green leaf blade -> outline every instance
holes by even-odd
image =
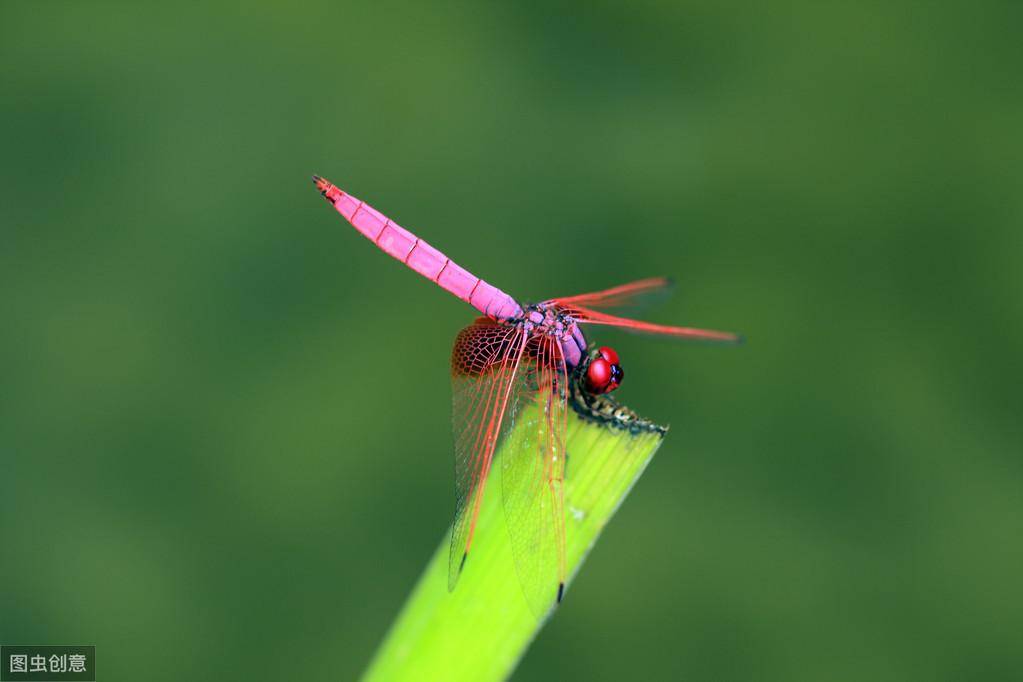
[[[363,676],[366,682],[436,679],[482,681],[507,679],[543,624],[529,607],[518,581],[501,501],[501,486],[490,480],[482,501],[473,548],[455,590],[448,592],[448,533],[443,539]],[[663,441],[664,429],[635,419],[625,424],[610,418],[598,420],[570,411],[565,443],[569,458],[565,486],[566,557],[570,583],[604,528]],[[515,438],[507,438],[495,455],[499,459]],[[571,601],[570,589],[565,599]]]

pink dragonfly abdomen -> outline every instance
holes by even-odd
[[[388,254],[469,304],[488,317],[502,322],[522,315],[522,308],[511,296],[460,267],[444,254],[365,203],[339,189],[325,179],[314,175],[313,179],[321,193],[352,226]]]

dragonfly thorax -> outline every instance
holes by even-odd
[[[586,354],[587,342],[584,335],[575,319],[562,309],[548,303],[541,303],[525,306],[523,316],[511,322],[521,327],[530,336],[546,335],[558,339],[566,366],[570,370],[578,366]]]

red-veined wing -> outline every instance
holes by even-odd
[[[624,284],[601,291],[551,299],[554,303],[568,307],[577,305],[599,310],[643,307],[649,304],[663,299],[670,295],[674,285],[670,279],[662,277],[652,277]]]
[[[580,323],[600,324],[618,327],[639,332],[710,341],[735,343],[742,340],[738,335],[720,331],[661,325],[609,314],[602,311],[608,309],[638,307],[654,299],[666,296],[674,285],[668,278],[656,277],[636,281],[597,292],[553,299],[549,301],[569,313]]]
[[[517,572],[527,602],[538,618],[542,618],[556,601],[560,601],[564,587],[566,570],[565,555],[564,490],[565,455],[564,446],[567,423],[567,374],[560,343],[551,336],[539,335],[529,339],[519,372],[529,392],[523,392],[510,414],[513,426],[508,443],[501,453],[503,503]]]
[[[471,547],[476,522],[496,445],[501,435],[506,412],[514,404],[521,384],[517,374],[526,335],[517,328],[498,324],[482,317],[461,331],[456,338],[451,360],[453,400],[452,422],[455,454],[456,506],[450,544],[449,567],[449,590],[454,589]]]
[[[685,327],[680,327],[656,324],[629,318],[615,316],[578,305],[563,305],[559,299],[556,303],[581,324],[598,324],[622,328],[627,330],[651,334],[670,336],[678,338],[693,339],[713,342],[738,343],[742,341],[742,337],[734,333]]]

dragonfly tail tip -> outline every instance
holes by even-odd
[[[462,569],[463,569],[466,562],[468,552],[467,551],[463,553],[463,556],[460,563],[459,569],[460,573]]]
[[[333,201],[337,197],[332,195],[336,190],[330,182],[321,176],[313,174],[312,176],[312,180],[317,189],[324,197],[328,198],[328,200]]]
[[[557,597],[557,601],[559,604],[562,602],[564,590],[564,582],[560,582],[559,584]]]

